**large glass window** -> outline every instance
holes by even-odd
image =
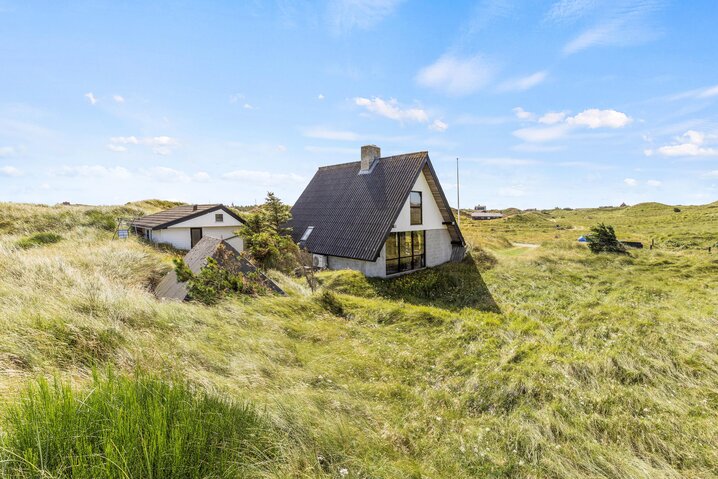
[[[410,200],[410,225],[422,225],[422,193],[417,191],[412,191],[409,198]]]
[[[391,233],[387,239],[386,244],[386,274],[389,275],[421,268],[425,266],[425,235],[424,231],[414,231],[412,232],[405,232]]]

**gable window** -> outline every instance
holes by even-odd
[[[301,242],[302,242],[306,241],[312,232],[314,228],[314,226],[308,226],[301,238],[300,241]]]
[[[410,208],[410,225],[422,225],[422,193],[417,191],[411,191],[409,196]]]
[[[386,274],[390,275],[425,267],[425,231],[414,231],[412,232],[405,232],[391,233],[387,239],[385,251],[386,253]]]
[[[223,214],[215,214],[215,221],[218,222],[223,222],[224,216]]]

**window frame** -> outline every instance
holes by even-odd
[[[224,222],[224,214],[222,213],[215,213],[215,222]]]
[[[300,239],[300,243],[301,242],[307,241],[309,237],[313,231],[315,227],[313,225],[309,225],[311,226],[308,226]]]
[[[425,230],[414,231],[407,231],[390,233],[385,243],[385,274],[388,276],[417,270],[426,266],[426,241]],[[410,255],[402,254],[407,240],[407,234],[409,239]],[[396,256],[389,256],[389,244],[393,241]],[[421,241],[417,240],[421,237]]]
[[[410,226],[423,225],[423,195],[421,191],[411,191],[409,195],[410,217]],[[412,204],[412,194],[418,194],[419,202],[418,207]],[[415,222],[414,217],[414,211],[418,209],[418,222]]]

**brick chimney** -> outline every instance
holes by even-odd
[[[366,145],[361,147],[361,163],[360,174],[368,172],[373,164],[374,160],[378,159],[381,155],[381,151],[379,147],[375,145]]]

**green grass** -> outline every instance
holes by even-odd
[[[95,374],[91,385],[79,392],[57,381],[52,384],[43,379],[28,387],[18,402],[7,411],[6,423],[10,433],[0,441],[0,469],[3,477],[67,477],[92,479],[99,478],[208,478],[260,477],[277,461],[281,443],[280,437],[266,418],[246,404],[228,401],[191,388],[182,381],[170,383],[140,373],[131,378],[116,376],[110,372],[106,377]]]
[[[529,219],[461,223],[472,248],[472,259],[391,281],[369,280],[347,271],[320,274],[324,286],[313,295],[301,281],[272,272],[289,296],[227,299],[215,306],[155,301],[150,288],[170,268],[172,254],[133,240],[111,241],[112,232],[87,224],[86,207],[1,206],[11,213],[0,237],[0,420],[4,437],[12,438],[17,424],[9,419],[39,376],[52,376],[73,384],[76,398],[93,389],[92,366],[111,365],[118,376],[131,378],[138,367],[156,376],[190,384],[189,390],[228,403],[251,404],[261,417],[274,450],[272,466],[257,469],[255,459],[244,459],[237,465],[264,477],[339,477],[339,470],[348,469],[348,477],[673,478],[718,478],[718,316],[718,255],[703,250],[718,233],[718,204],[679,207],[642,205],[626,208],[525,213]],[[614,225],[620,239],[656,240],[656,249],[633,250],[626,257],[591,253],[575,239],[599,221]],[[64,241],[29,249],[17,248],[16,241],[47,226]],[[541,244],[539,248],[511,247],[511,242]]]
[[[17,246],[24,249],[45,245],[56,243],[62,240],[62,236],[58,234],[52,233],[35,233],[25,237],[16,242]]]

